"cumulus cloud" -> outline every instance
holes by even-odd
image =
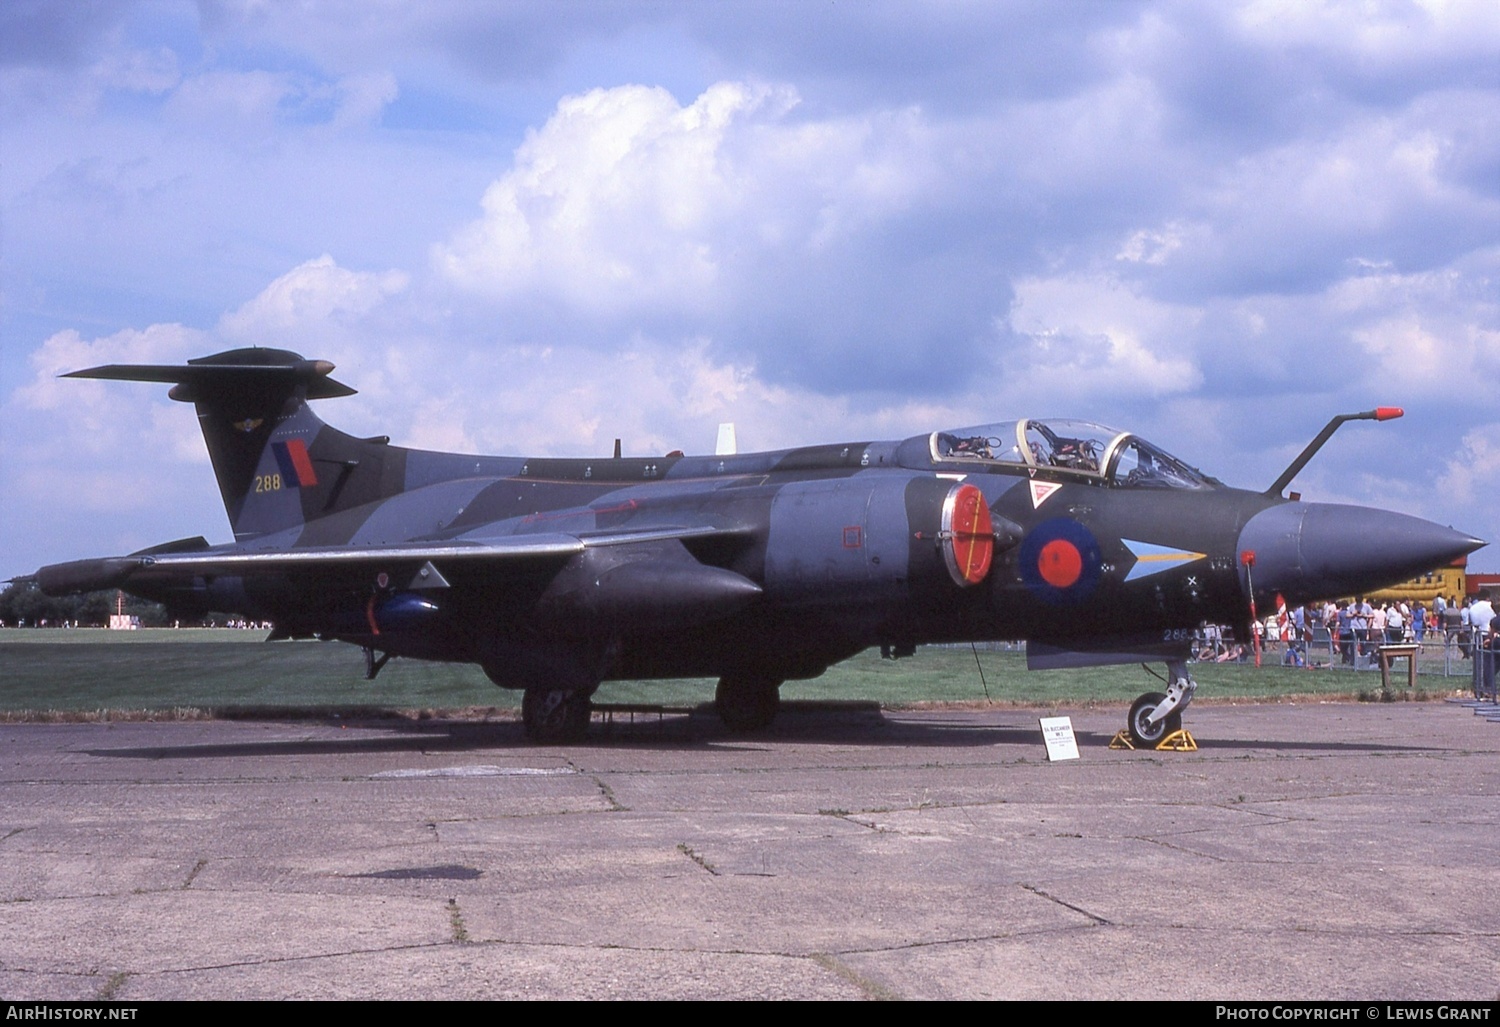
[[[87,341],[76,329],[55,333],[30,355],[29,362],[34,372],[32,381],[16,391],[15,398],[23,408],[34,411],[70,410],[79,412],[69,420],[86,428],[85,437],[96,439],[131,425],[123,423],[112,429],[108,423],[118,416],[118,410],[104,410],[105,385],[93,380],[60,380],[58,376],[84,368],[115,363],[164,363],[179,362],[195,354],[194,350],[204,344],[205,333],[176,324],[157,324],[143,330],[125,330]]]
[[[74,329],[54,334],[30,355],[33,377],[10,397],[11,428],[0,437],[0,462],[7,484],[4,516],[7,532],[31,541],[32,559],[14,557],[12,572],[32,570],[43,554],[65,559],[68,540],[79,537],[107,538],[120,552],[151,544],[152,522],[170,522],[196,514],[201,526],[179,534],[195,534],[224,519],[215,502],[211,474],[190,407],[167,400],[163,389],[57,377],[66,372],[107,363],[177,362],[203,351],[205,333],[173,323],[86,339]]]
[[[224,520],[192,406],[168,400],[164,386],[60,377],[68,372],[106,364],[174,364],[236,345],[304,345],[316,356],[329,339],[347,353],[370,327],[362,319],[380,314],[381,305],[406,287],[406,274],[355,272],[340,267],[326,255],[293,268],[207,330],[167,322],[90,338],[73,328],[50,335],[29,357],[31,378],[12,392],[5,407],[11,427],[0,439],[0,459],[12,497],[6,519],[8,530],[52,534],[48,526],[68,525],[82,517],[121,518],[120,545],[133,548],[151,543],[152,532],[177,530],[180,535],[210,531]]]
[[[1200,316],[1198,309],[1168,305],[1132,293],[1126,285],[1107,275],[1023,279],[1018,284],[1007,324],[1019,343],[1004,359],[1008,373],[1019,377],[1018,389],[1056,401],[1086,401],[1121,392],[1135,392],[1154,398],[1192,391],[1203,379],[1187,351],[1186,341]]]
[[[904,205],[925,180],[923,154],[891,145],[893,136],[909,136],[911,127],[882,119],[791,120],[788,116],[799,100],[790,87],[720,81],[685,106],[662,88],[622,86],[564,98],[544,126],[530,134],[516,153],[513,168],[489,187],[483,198],[484,215],[433,252],[439,271],[466,290],[493,297],[552,295],[575,307],[612,311],[649,309],[664,304],[687,309],[711,307],[720,291],[768,252],[820,251]]]
[[[247,123],[260,123],[263,127],[274,121],[283,104],[299,95],[296,84],[289,74],[257,69],[245,71],[212,71],[187,77],[171,95],[167,111],[176,118],[202,123],[230,123],[237,127]]]
[[[1488,423],[1477,427],[1464,434],[1454,453],[1446,462],[1438,484],[1451,499],[1459,503],[1492,502],[1495,495],[1500,494],[1500,423]]]
[[[101,88],[117,89],[135,93],[163,95],[181,82],[180,62],[175,51],[162,47],[109,54],[92,69],[95,80]]]
[[[1244,36],[1276,46],[1292,46],[1326,54],[1340,54],[1366,61],[1397,65],[1493,57],[1495,45],[1500,44],[1500,10],[1484,0],[1414,0],[1383,4],[1327,3],[1302,3],[1285,0],[1254,0],[1228,12],[1228,18]]]
[[[1351,126],[1339,138],[1303,140],[1245,157],[1195,189],[1186,210],[1161,224],[1134,230],[1118,254],[1158,291],[1179,295],[1246,295],[1264,292],[1310,291],[1326,287],[1358,267],[1392,265],[1408,272],[1440,266],[1456,258],[1500,229],[1500,208],[1448,174],[1449,129],[1421,118],[1421,125],[1381,118]]]
[[[389,104],[397,98],[399,89],[396,79],[389,71],[353,75],[342,78],[337,85],[337,104],[334,122],[336,127],[347,128],[375,123]]]
[[[773,382],[876,390],[919,381],[951,387],[952,377],[936,362],[970,354],[985,337],[984,294],[997,294],[988,262],[971,260],[973,230],[935,231],[923,212],[950,222],[954,155],[968,137],[959,127],[935,131],[916,108],[827,118],[798,115],[796,93],[788,88],[721,81],[684,105],[662,89],[628,85],[566,98],[516,152],[512,167],[484,194],[484,215],[433,250],[438,275],[465,295],[464,303],[489,305],[522,338],[606,349],[626,343],[632,332],[707,338],[720,359],[755,363]]]
[[[1500,62],[1492,3],[1190,5],[1142,0],[1061,8],[1036,3],[958,14],[897,6],[617,5],[585,27],[551,8],[213,4],[185,14],[111,6],[102,30],[30,2],[3,16],[37,24],[36,40],[0,54],[0,113],[10,143],[0,182],[7,233],[6,333],[34,362],[0,362],[0,518],[46,537],[47,514],[70,490],[39,454],[83,453],[96,469],[203,458],[189,412],[151,388],[54,380],[54,373],[113,360],[177,360],[243,343],[282,346],[333,360],[361,395],[327,406],[330,422],[435,448],[559,453],[606,452],[617,434],[633,452],[707,448],[718,420],[736,420],[743,446],[783,446],[836,437],[888,437],[1030,413],[1067,413],[1124,425],[1248,485],[1267,483],[1333,412],[1396,402],[1412,412],[1398,427],[1343,433],[1306,472],[1308,490],[1374,504],[1401,503],[1484,531],[1486,479],[1456,469],[1486,466],[1487,398],[1500,388]]]
[[[292,345],[327,342],[328,334],[356,322],[386,299],[406,289],[411,277],[395,269],[380,273],[352,271],[338,266],[331,256],[326,254],[300,265],[273,281],[261,293],[221,319],[218,332],[226,339],[244,345]]]
[[[708,235],[721,220],[730,216],[738,198],[735,170],[720,159],[719,148],[733,120],[753,115],[771,99],[767,91],[726,84],[714,88],[684,109],[662,88],[622,87],[566,98],[542,129],[530,135],[516,155],[515,168],[485,191],[484,216],[435,253],[440,269],[463,287],[494,295],[517,295],[545,289],[573,303],[603,304],[644,303],[712,288],[716,271]]]
[[[436,402],[418,401],[420,413],[405,435],[414,445],[463,450],[572,455],[608,454],[614,438],[622,438],[627,454],[660,454],[679,449],[692,453],[712,452],[718,423],[735,422],[742,449],[775,449],[840,439],[902,437],[963,420],[957,408],[915,400],[865,407],[803,388],[778,386],[763,379],[753,366],[717,361],[704,340],[662,341],[637,336],[626,350],[604,355],[562,347],[507,347],[486,355],[485,360],[428,376],[418,389],[432,389]]]

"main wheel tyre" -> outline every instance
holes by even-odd
[[[591,705],[589,696],[581,691],[561,688],[533,688],[525,691],[522,704],[523,723],[526,735],[532,741],[544,744],[556,744],[579,741],[585,737],[590,719]]]
[[[1147,720],[1166,697],[1163,693],[1152,692],[1143,694],[1132,704],[1128,717],[1128,731],[1133,742],[1140,747],[1153,747],[1168,735],[1181,729],[1181,713],[1175,711],[1153,725]]]
[[[780,680],[756,677],[748,678],[725,678],[720,679],[716,688],[715,708],[726,728],[733,733],[745,733],[764,729],[773,722],[779,707]]]

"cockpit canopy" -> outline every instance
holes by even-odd
[[[1083,478],[1114,487],[1196,489],[1214,488],[1219,483],[1136,435],[1080,420],[1033,418],[932,433],[929,444],[934,463],[958,465],[975,464],[1050,472],[1049,477]]]

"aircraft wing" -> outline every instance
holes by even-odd
[[[629,531],[505,535],[376,545],[317,546],[259,550],[198,548],[173,550],[174,543],[127,556],[77,561],[43,567],[36,575],[44,593],[58,595],[120,587],[139,574],[169,573],[203,576],[243,576],[296,572],[337,574],[369,570],[419,568],[411,587],[442,587],[446,584],[436,566],[491,564],[561,563],[587,549],[668,540],[684,541],[745,538],[744,530],[701,527],[663,527]]]

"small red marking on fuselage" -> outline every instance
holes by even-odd
[[[630,500],[611,507],[597,508],[575,508],[554,512],[539,512],[528,515],[522,518],[522,523],[533,523],[543,521],[575,517],[584,514],[608,514],[625,512],[637,509],[640,504],[635,500]]]

